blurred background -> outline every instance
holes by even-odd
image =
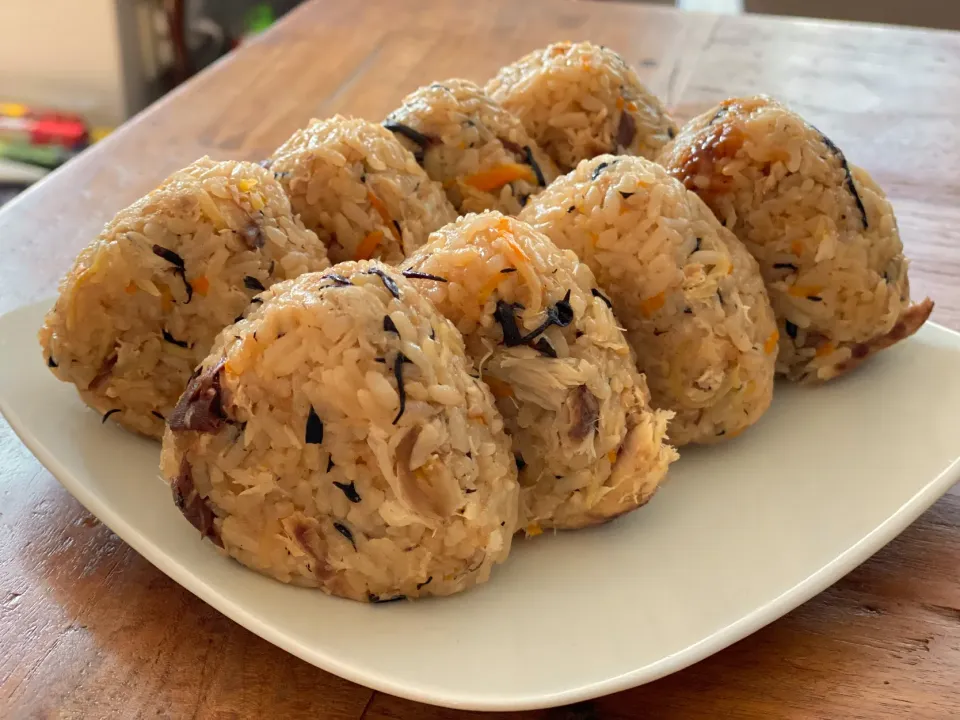
[[[0,0],[0,205],[166,93],[220,57],[262,31],[303,0]],[[750,12],[960,29],[960,2],[956,0],[688,0],[644,0],[656,5],[673,5],[687,10],[726,13]]]

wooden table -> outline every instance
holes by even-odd
[[[960,35],[889,27],[693,15],[635,5],[501,0],[455,3],[438,0],[330,0],[308,4],[261,38],[177,91],[0,212],[0,313],[51,294],[72,258],[112,214],[172,171],[205,153],[218,158],[261,158],[311,117],[345,112],[379,120],[405,93],[426,82],[458,74],[481,80],[525,51],[558,39],[589,39],[619,49],[682,120],[729,95],[766,91],[781,97],[831,136],[855,163],[866,166],[892,197],[912,265],[915,295],[936,298],[935,320],[960,329],[960,96]],[[468,714],[417,705],[353,685],[297,660],[229,621],[155,570],[73,500],[2,423],[0,427],[0,717],[208,717],[461,718]],[[894,542],[842,581],[775,624],[692,668],[641,688],[568,709],[525,714],[543,718],[945,718],[960,717],[960,495],[955,488]]]

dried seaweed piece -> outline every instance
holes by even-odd
[[[503,336],[504,344],[508,347],[512,347],[524,344],[523,340],[516,322],[516,319],[514,314],[515,306],[501,299],[497,303],[493,316],[496,321],[500,324]]]
[[[160,420],[165,422],[165,419],[164,415],[157,411],[153,410],[152,409],[151,414]]]
[[[404,363],[409,361],[403,353],[398,353],[394,363],[394,374],[397,384],[399,399],[399,409],[398,413],[392,422],[395,426],[405,411],[406,397],[402,368]]]
[[[152,249],[153,253],[182,270],[186,267],[183,259],[180,255],[173,251],[157,244],[153,244]]]
[[[535,159],[530,146],[524,146],[523,150],[526,162],[533,170],[539,187],[546,187],[547,183],[541,169]]]
[[[785,331],[788,336],[792,339],[796,339],[798,331],[798,326],[790,321],[785,319]]]
[[[571,398],[572,402],[573,420],[568,434],[571,439],[578,442],[584,440],[596,427],[599,420],[600,403],[598,398],[584,385],[579,385],[573,393]]]
[[[849,192],[853,197],[861,217],[864,229],[868,229],[868,222],[866,210],[856,188],[852,174],[847,160],[844,153],[824,134],[815,128],[813,129],[819,134],[828,148],[840,161],[845,174],[845,183]]]
[[[383,330],[386,332],[390,332],[399,335],[399,332],[393,320],[389,315],[385,315],[383,319]],[[382,360],[379,357],[378,360]]]
[[[361,497],[356,490],[355,483],[351,481],[350,483],[344,483],[333,481],[334,485],[343,492],[347,499],[352,503],[361,503]]]
[[[372,593],[368,593],[368,602],[375,604],[381,604],[394,602],[406,599],[406,596],[402,594],[387,598],[381,598],[377,595]]]
[[[188,342],[184,341],[178,340],[171,335],[166,329],[162,329],[162,336],[165,341],[182,348],[188,349],[190,346]]]
[[[429,576],[427,580],[421,583],[416,584],[417,590],[421,589],[432,581],[433,577],[434,576]]]
[[[54,360],[52,356],[47,359],[47,366],[50,368],[57,368],[58,366],[57,362]]]
[[[358,549],[353,535],[349,528],[342,524],[338,522],[333,523],[335,529],[344,537],[349,540],[355,550]]]
[[[372,274],[378,276],[381,280],[386,288],[395,299],[400,299],[400,290],[395,281],[386,273],[381,269],[375,267],[365,272],[365,274]]]
[[[602,162],[595,168],[591,176],[591,180],[596,180],[604,169],[610,165],[610,163]]]
[[[612,309],[612,302],[596,288],[591,289],[591,294],[595,297],[601,300],[607,307]]]
[[[321,444],[323,440],[324,430],[323,422],[316,413],[315,409],[311,405],[305,428],[305,442],[308,444]]]
[[[621,148],[629,148],[636,135],[637,126],[634,118],[629,112],[622,112],[619,122],[616,136],[617,148],[614,150]]]
[[[102,424],[105,424],[109,417],[116,413],[121,412],[121,409],[116,409],[116,408],[107,411],[102,417]]]
[[[534,348],[544,355],[554,359],[558,358],[557,352],[545,337],[540,337],[533,345]]]
[[[333,281],[336,286],[350,286],[353,284],[350,280],[343,276],[335,273],[324,275],[319,279],[323,280],[328,279]]]
[[[795,271],[798,269],[796,264],[790,263],[774,263],[772,267],[775,269],[787,269]]]
[[[439,276],[412,270],[403,270],[402,275],[409,279],[413,279],[430,280],[445,283],[449,281],[447,279]]]
[[[100,368],[95,376],[88,385],[87,389],[92,391],[98,389],[109,377],[113,368],[118,363],[118,356],[115,351],[107,356],[101,364]]]
[[[266,289],[260,280],[252,276],[244,276],[244,284],[247,289],[259,291],[263,291]]]
[[[414,156],[417,162],[422,165],[424,158],[425,151],[432,145],[436,143],[436,139],[426,135],[406,125],[388,120],[382,124],[389,131],[407,138],[416,144],[419,148],[414,152]]]

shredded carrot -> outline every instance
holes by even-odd
[[[612,464],[614,464],[617,458],[617,451],[610,451],[607,455],[608,461]]]
[[[732,263],[728,266],[727,275],[732,275],[734,271],[734,268]]]
[[[400,242],[401,240],[400,234],[389,213],[388,209],[380,198],[370,191],[368,191],[367,196],[371,205],[380,216],[385,226],[387,226],[397,241]]]
[[[771,354],[776,350],[779,339],[779,334],[778,330],[774,329],[774,330],[764,343],[764,350],[766,354]]]
[[[803,249],[803,244],[799,241],[793,241],[791,244],[791,250],[792,254],[796,256],[801,256]]]
[[[529,537],[534,537],[539,535],[543,533],[543,530],[539,523],[532,523],[525,528],[526,535]]]
[[[168,313],[172,310],[174,302],[172,294],[167,286],[159,283],[156,283],[160,291],[161,308],[164,313]]]
[[[125,291],[126,293],[132,295],[136,293],[138,289],[138,287],[135,282],[132,281],[126,286]]]
[[[507,163],[468,176],[463,179],[464,183],[479,190],[487,192],[497,189],[511,182],[518,180],[525,180],[531,183],[536,183],[536,178],[530,166],[517,163]]]
[[[590,236],[592,246],[596,247],[598,243],[599,239],[599,235],[596,233],[591,233]]]
[[[383,239],[383,231],[376,230],[366,235],[356,248],[354,255],[354,260],[367,260],[372,257],[377,247]]]
[[[655,295],[647,298],[642,301],[640,306],[641,312],[645,317],[649,318],[653,313],[662,308],[665,303],[665,292],[661,291]]]
[[[478,301],[481,305],[484,304],[494,290],[499,286],[500,282],[504,280],[506,276],[498,272],[489,277],[488,279],[481,288],[478,294]]]
[[[628,102],[626,106],[627,110],[632,112],[636,112],[638,108],[637,107],[636,103],[632,102]]]
[[[728,439],[736,437],[740,435],[746,428],[741,427],[741,428],[734,430],[729,431],[725,433],[725,437]]]
[[[206,296],[209,290],[210,284],[208,278],[205,276],[199,276],[190,281],[194,291],[201,296]]]
[[[616,108],[621,111],[624,107],[624,101],[622,97],[617,97],[616,102]]]
[[[816,350],[815,355],[817,357],[822,357],[830,354],[834,352],[836,348],[832,342],[826,342],[819,345]]]
[[[817,295],[823,288],[823,286],[817,285],[793,285],[788,290],[788,294],[795,297],[807,297],[813,295]]]
[[[512,387],[507,383],[493,376],[487,376],[483,378],[489,387],[493,395],[498,398],[513,397],[514,393]]]
[[[510,224],[510,220],[506,217],[502,217],[498,222],[498,229],[502,232],[508,232],[511,228]]]

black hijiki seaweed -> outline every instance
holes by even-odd
[[[516,322],[514,314],[515,306],[501,299],[497,303],[496,308],[493,315],[495,320],[500,324],[505,346],[510,347],[517,346],[523,344],[523,340]]]
[[[378,276],[381,280],[386,288],[395,299],[400,299],[400,290],[395,281],[386,273],[381,269],[375,267],[365,272],[365,274],[372,274]]]
[[[395,426],[405,411],[406,395],[403,379],[403,364],[409,360],[406,357],[403,353],[398,353],[394,363],[394,375],[396,380],[399,397],[399,408],[398,413],[392,422]]]
[[[329,473],[334,467],[334,461],[332,460],[332,456],[330,456],[329,458],[328,456],[328,461],[326,469],[326,472]]]
[[[796,265],[792,263],[774,263],[772,267],[775,269],[787,269],[795,271],[798,269]]]
[[[383,319],[383,330],[386,332],[390,332],[399,335],[399,332],[393,320],[389,315],[385,315]]]
[[[356,490],[354,482],[344,483],[333,481],[334,485],[343,492],[347,499],[352,503],[361,503],[361,498]]]
[[[621,198],[625,200],[630,198],[631,197],[636,193],[632,192],[628,192],[620,191]]]
[[[355,551],[357,548],[356,543],[353,535],[349,528],[342,524],[338,522],[334,522],[333,525],[336,530],[345,538],[350,541]]]
[[[417,590],[421,589],[432,581],[433,577],[434,576],[429,576],[427,580],[421,583],[416,584]]]
[[[515,455],[515,461],[518,472],[522,472],[526,468],[527,464],[521,454],[517,453]]]
[[[668,127],[667,132],[668,136],[671,140],[676,138],[676,130],[672,127]]]
[[[725,115],[728,111],[728,106],[721,106],[719,110],[717,111],[708,124],[708,125],[712,125],[718,120]]]
[[[848,190],[853,197],[861,217],[864,229],[868,229],[868,223],[867,214],[861,198],[856,188],[848,162],[842,151],[824,134],[814,127],[813,129],[820,135],[828,149],[836,155],[840,161],[845,174],[845,181]]]
[[[157,411],[153,410],[151,414],[160,420],[165,422],[165,418],[164,415]]]
[[[788,336],[792,339],[796,339],[798,330],[798,326],[786,319],[785,324],[785,331]]]
[[[504,268],[499,271],[502,274],[506,274],[513,273],[518,271],[517,268],[513,267],[508,267],[510,268]]]
[[[698,237],[694,239],[696,240],[696,242],[695,247],[693,252],[697,252],[701,249],[702,245],[702,238]]]
[[[311,405],[305,428],[305,442],[308,444],[321,444],[323,440],[324,430],[323,423]]]
[[[521,336],[514,313],[518,306],[499,299],[494,314],[494,319],[500,324],[503,336],[503,342],[508,347],[514,347],[522,345],[533,345],[534,341],[547,329],[551,326],[566,327],[572,322],[574,316],[572,308],[569,303],[570,291],[568,290],[563,299],[547,309],[545,320],[536,328],[525,335]]]
[[[602,162],[595,168],[591,176],[591,180],[596,180],[599,176],[602,171],[611,164],[607,162]]]
[[[266,289],[263,285],[260,280],[252,276],[248,275],[244,277],[244,284],[247,289],[262,291]]]
[[[333,281],[336,286],[351,286],[352,284],[350,280],[343,276],[335,273],[330,274],[321,276],[321,280],[329,279]]]
[[[157,244],[153,244],[152,249],[153,253],[159,257],[174,265],[174,273],[181,278],[184,284],[187,295],[187,299],[185,304],[189,304],[193,296],[193,290],[192,286],[187,279],[185,273],[185,263],[183,259],[180,255],[173,251]]]
[[[403,270],[402,275],[406,278],[411,279],[430,280],[445,283],[449,281],[447,279],[439,276],[412,270]]]
[[[814,295],[810,295],[806,297],[806,299],[813,302],[822,302],[823,298],[820,296]]]
[[[612,302],[603,294],[597,289],[593,288],[590,293],[595,297],[601,300],[608,308],[612,308]]]
[[[52,356],[48,358],[47,363],[48,367],[53,368],[57,368],[58,366],[57,362],[54,360]]]
[[[533,155],[532,150],[530,146],[524,146],[523,150],[525,155],[526,162],[533,170],[537,180],[538,186],[545,187],[547,183],[543,174]]]
[[[182,348],[190,348],[189,344],[185,341],[178,340],[171,335],[166,329],[162,329],[162,336],[165,341]]]
[[[532,345],[537,351],[546,356],[554,359],[558,358],[557,352],[545,337],[541,337]]]
[[[425,150],[436,141],[432,138],[419,132],[414,129],[400,123],[387,121],[382,124],[389,131],[403,136],[415,143],[419,147],[414,153],[415,158],[419,164],[423,164]]]
[[[387,598],[381,598],[377,595],[372,593],[368,593],[368,602],[375,604],[381,604],[394,602],[407,599],[405,595],[399,595]]]
[[[102,417],[102,424],[104,424],[110,416],[116,413],[121,412],[121,409],[111,409],[106,412]]]
[[[152,249],[153,253],[172,264],[181,269],[185,269],[185,264],[183,259],[180,255],[173,251],[156,244],[153,244]]]

